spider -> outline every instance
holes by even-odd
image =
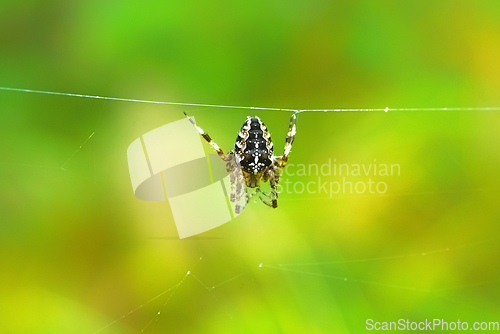
[[[189,117],[184,111],[184,113],[200,134],[211,146],[226,163],[226,169],[230,173],[231,189],[230,202],[238,202],[246,197],[246,201],[242,204],[235,205],[235,212],[240,213],[245,207],[252,193],[249,189],[254,188],[260,199],[263,203],[273,208],[277,208],[278,193],[276,189],[281,171],[286,165],[292,146],[296,132],[296,112],[291,116],[283,156],[274,156],[273,151],[273,145],[270,134],[263,122],[256,116],[248,116],[239,133],[236,139],[235,148],[227,154],[215,143],[207,133],[197,125],[192,117]],[[267,182],[269,179],[271,190],[269,193],[264,193],[260,188],[261,182]]]

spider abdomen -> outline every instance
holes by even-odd
[[[273,146],[270,135],[266,127],[258,117],[247,117],[247,121],[243,125],[236,140],[235,149],[235,153],[244,172],[255,175],[259,174],[266,170],[272,163],[273,159]]]

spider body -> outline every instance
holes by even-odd
[[[263,203],[271,207],[276,208],[277,204],[278,193],[276,188],[279,181],[279,176],[281,171],[286,165],[295,135],[296,131],[296,114],[294,113],[291,117],[283,156],[274,156],[273,145],[270,134],[266,127],[259,117],[253,116],[248,116],[239,133],[236,139],[234,150],[227,154],[195,123],[194,119],[185,114],[200,134],[212,147],[226,163],[226,169],[230,174],[231,188],[230,201],[239,203],[242,199],[246,199],[245,203],[237,204],[235,206],[236,213],[240,213],[245,207],[248,200],[252,195],[251,191],[247,196],[247,190],[254,188],[259,197]],[[271,191],[265,194],[260,188],[260,183],[270,181]]]
[[[236,140],[234,152],[238,160],[242,170],[245,181],[247,187],[252,188],[257,187],[265,172],[272,164],[273,160],[273,145],[270,134],[265,126],[258,117],[248,117],[246,122],[243,125],[238,135]]]

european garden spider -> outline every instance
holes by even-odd
[[[260,198],[263,203],[273,208],[277,208],[277,202],[278,194],[276,187],[279,181],[280,172],[286,165],[292,146],[296,132],[296,112],[291,116],[283,156],[274,156],[273,151],[273,145],[270,134],[263,122],[256,116],[248,116],[237,137],[234,150],[226,154],[195,122],[193,118],[184,113],[200,134],[211,146],[226,163],[226,169],[230,173],[231,187],[230,201],[237,203],[246,198],[244,202],[235,206],[235,212],[240,213],[245,207],[252,194],[248,189],[256,188],[255,193],[258,193]],[[270,193],[264,193],[260,188],[260,183],[269,181],[271,189]]]

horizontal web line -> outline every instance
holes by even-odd
[[[388,108],[362,109],[355,108],[319,109],[299,109],[283,108],[261,107],[238,106],[222,105],[206,104],[192,103],[174,102],[156,101],[135,99],[111,97],[92,95],[79,94],[56,92],[36,90],[5,87],[0,87],[0,90],[22,92],[55,95],[75,97],[95,99],[111,100],[118,101],[143,103],[169,105],[188,106],[219,108],[246,109],[276,111],[305,112],[377,112],[400,111],[500,111],[500,107],[479,107],[437,108]]]

